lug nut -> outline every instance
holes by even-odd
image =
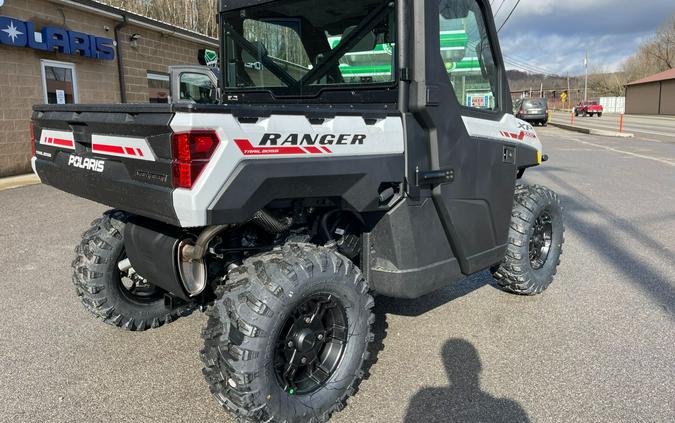
[[[319,341],[323,341],[324,337],[324,335],[323,334],[319,334],[317,337],[317,338]]]
[[[305,319],[305,323],[309,324],[310,322],[311,324],[311,319],[310,317],[306,317]]]
[[[289,341],[287,345],[289,348],[292,348],[294,345],[293,341]]]
[[[302,365],[303,364],[306,364],[307,362],[307,358],[303,357],[301,360]]]

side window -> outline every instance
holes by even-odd
[[[476,0],[440,0],[440,29],[441,55],[450,80],[460,104],[470,108],[489,110],[496,110],[500,107],[497,103],[498,70],[494,60],[493,47],[488,36],[484,15]]]
[[[216,93],[217,88],[209,77],[203,74],[186,72],[180,75],[180,100],[194,102],[198,104],[214,104],[218,101]]]
[[[283,87],[287,85],[262,64],[261,56],[266,55],[277,65],[293,78],[299,81],[311,68],[311,61],[307,54],[298,32],[300,27],[300,21],[284,20],[266,22],[247,19],[243,22],[244,28],[243,35],[259,50],[259,57],[255,57],[247,51],[242,51],[243,66],[250,82],[243,85],[252,85],[258,87]]]

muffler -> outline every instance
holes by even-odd
[[[138,217],[132,217],[125,227],[125,247],[129,263],[137,273],[149,282],[180,298],[188,301],[202,293],[206,287],[208,282],[207,268],[203,258],[210,242],[218,232],[206,230],[206,235],[197,237],[186,233],[182,229],[151,220]]]

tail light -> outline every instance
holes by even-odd
[[[34,122],[30,121],[30,131],[31,143],[32,153],[32,157],[36,157],[36,148],[35,131],[35,127]]]
[[[192,189],[192,188],[208,163],[219,144],[220,141],[215,131],[194,131],[183,133],[177,133],[172,135],[173,161],[172,167],[173,173],[173,183],[174,187],[179,188]]]

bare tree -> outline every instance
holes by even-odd
[[[654,37],[641,45],[637,52],[624,63],[623,70],[627,81],[634,81],[656,73],[662,72],[671,69],[675,67],[675,13],[667,22],[658,29]]]
[[[97,1],[127,10],[145,16],[162,21],[203,34],[217,38],[218,30],[216,21],[217,9],[217,0],[97,0]]]

